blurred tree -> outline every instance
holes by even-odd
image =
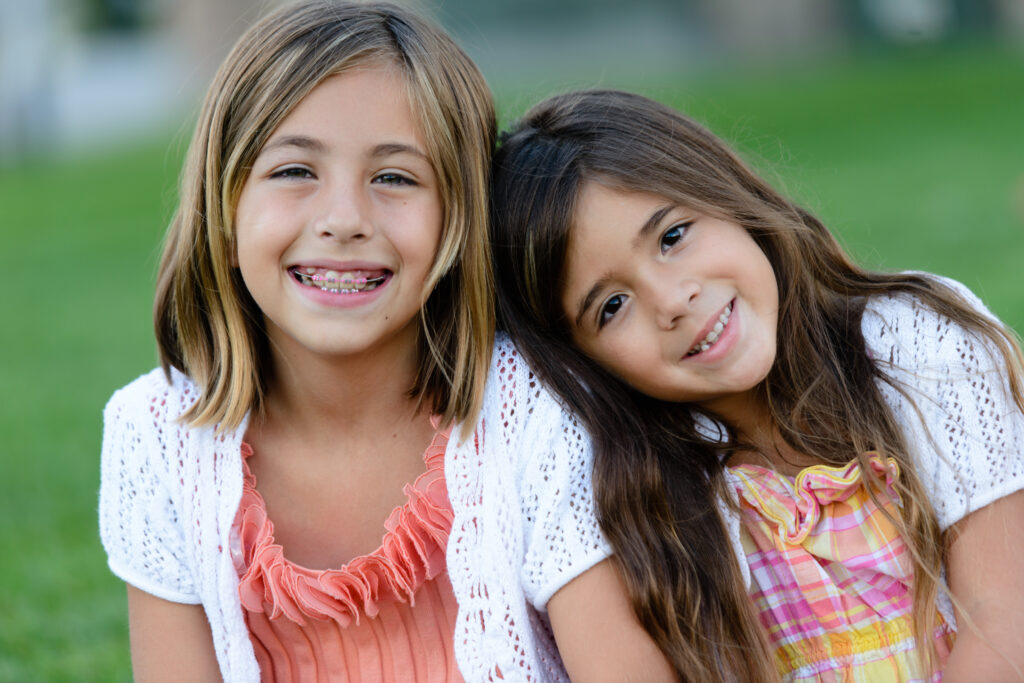
[[[132,33],[152,26],[154,22],[155,4],[152,0],[78,0],[82,27],[86,32],[103,33],[113,32],[122,33]]]
[[[1000,0],[842,0],[852,21],[850,25],[859,38],[901,43],[946,41],[992,35],[1002,22],[1002,17],[1011,10],[1010,3]]]

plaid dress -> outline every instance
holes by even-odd
[[[751,574],[751,593],[775,651],[780,674],[786,681],[857,682],[928,681],[917,659],[911,623],[912,560],[901,536],[868,494],[868,482],[856,460],[842,467],[818,465],[804,469],[795,477],[784,476],[768,468],[745,464],[728,468],[728,477],[740,501],[742,526],[741,540]],[[877,493],[885,509],[895,514],[898,497],[892,486],[899,474],[895,461],[884,462],[876,456],[869,462],[887,489]],[[939,616],[939,627],[935,635],[940,662],[947,657],[956,632]],[[941,681],[941,672],[930,680]]]

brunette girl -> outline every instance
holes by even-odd
[[[535,106],[508,134],[495,157],[492,218],[500,320],[541,377],[579,417],[595,441],[595,486],[599,515],[639,619],[677,673],[687,680],[808,681],[1015,680],[1024,672],[1024,405],[1020,349],[1009,331],[962,285],[927,273],[872,273],[854,264],[819,220],[772,189],[711,133],[676,111],[628,92],[596,91],[560,95]],[[584,679],[603,663],[584,625],[577,642],[559,641],[568,670]]]

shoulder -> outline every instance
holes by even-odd
[[[554,410],[560,409],[555,397],[540,381],[531,368],[525,357],[505,333],[497,333],[493,348],[485,398],[485,402],[500,401],[503,405],[536,407],[541,406]]]
[[[190,428],[178,419],[192,405],[199,395],[198,387],[185,375],[175,370],[168,375],[160,368],[156,368],[116,391],[106,404],[103,415],[103,458],[105,462],[115,460],[138,463],[167,454],[168,449],[176,452],[187,446]]]
[[[517,382],[522,380],[528,382],[533,379],[533,373],[524,357],[506,333],[498,332],[495,336],[491,357],[490,371],[488,380],[494,379],[499,383]]]
[[[455,467],[469,463],[474,470],[465,477],[469,481],[480,481],[488,516],[505,516],[501,534],[483,541],[484,545],[492,543],[496,551],[522,558],[517,570],[525,596],[537,608],[542,610],[552,595],[570,580],[609,555],[611,551],[600,530],[594,505],[592,474],[593,464],[590,437],[571,411],[563,406],[532,371],[524,357],[506,335],[496,336],[482,416],[477,432],[482,449],[472,448],[474,457],[454,463]],[[469,487],[474,501],[481,495],[475,487]],[[515,529],[519,536],[509,536],[509,529]]]
[[[967,329],[908,293],[872,297],[866,306],[862,327],[868,352],[885,379],[877,384],[900,426],[943,529],[970,513],[1024,486],[1024,459],[1019,448],[1024,439],[1024,418],[1009,383],[1006,362],[993,340],[983,334]],[[930,276],[956,294],[962,302],[995,321],[993,316],[967,287],[953,280]]]
[[[983,372],[992,371],[1000,365],[998,354],[993,355],[992,343],[977,333],[966,329],[956,322],[911,294],[899,292],[871,297],[866,304],[861,328],[869,353],[881,369],[913,373],[920,369],[962,367]],[[961,283],[951,279],[926,273],[918,273],[945,287],[961,299],[962,303],[994,321],[995,317],[972,291]]]
[[[581,431],[574,416],[534,373],[526,359],[507,335],[499,332],[495,340],[485,394],[483,415],[491,420],[491,428],[497,425],[507,438],[523,441],[537,437],[538,431],[549,432],[548,437],[563,433],[567,427],[572,432]]]
[[[105,407],[104,416],[108,419],[115,414],[126,412],[147,413],[157,419],[174,420],[192,405],[199,396],[198,387],[184,374],[172,368],[169,376],[159,367],[140,376],[128,384],[114,392]]]
[[[111,570],[125,581],[144,591],[173,602],[196,603],[200,601],[200,592],[193,573],[198,564],[197,546],[191,542],[201,530],[194,522],[202,512],[197,493],[208,486],[196,475],[210,472],[209,468],[200,469],[194,458],[201,450],[194,447],[193,431],[177,419],[197,395],[195,386],[180,373],[173,372],[169,378],[159,368],[139,377],[113,394],[105,409],[100,467],[99,530]]]

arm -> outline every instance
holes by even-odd
[[[945,681],[1018,680],[1024,667],[1024,611],[1024,548],[1024,452],[1024,419],[1007,380],[1006,361],[989,339],[964,328],[910,296],[872,297],[864,313],[863,330],[869,351],[879,368],[910,393],[906,398],[882,381],[878,385],[903,428],[920,476],[941,527],[947,531],[947,581],[957,601],[958,635],[945,669]],[[981,302],[962,284],[938,278],[979,312],[996,320]],[[971,618],[980,630],[980,635],[971,629]]]
[[[952,528],[947,570],[950,589],[961,604],[957,611],[958,635],[942,679],[948,683],[963,681],[999,681],[1024,680],[1024,490],[1002,498],[967,516]],[[972,628],[963,613],[974,622],[977,629]]]
[[[600,682],[604,681],[620,683],[628,681],[649,682],[678,680],[668,661],[636,617],[627,595],[625,584],[612,560],[608,558],[576,577],[553,595],[547,606],[550,620],[560,654],[572,681]]]
[[[209,624],[202,606],[177,603],[159,598],[127,584],[132,665],[134,680],[143,683],[154,683],[183,681],[208,682],[221,682],[221,678]]]
[[[143,682],[171,680],[220,681],[212,635],[193,576],[198,567],[193,565],[195,555],[186,541],[178,476],[171,474],[166,462],[190,457],[187,452],[165,449],[163,438],[173,444],[188,442],[188,433],[174,422],[182,392],[175,391],[160,374],[150,373],[117,392],[108,403],[104,413],[99,510],[99,530],[112,572],[127,583],[132,660],[136,680]],[[209,663],[211,675],[203,675]]]

